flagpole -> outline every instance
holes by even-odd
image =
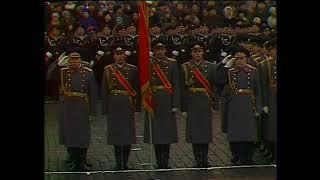
[[[152,141],[152,123],[151,125],[152,121],[151,115],[152,114],[148,113],[149,121],[149,127],[150,131],[149,129],[150,136],[149,134],[150,140],[150,165],[151,169],[154,169],[153,164],[153,148],[152,144],[153,146]]]

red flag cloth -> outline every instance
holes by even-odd
[[[147,111],[153,116],[154,114],[154,105],[152,95],[152,90],[150,86],[151,75],[150,72],[150,68],[149,41],[149,29],[148,16],[147,3],[144,1],[140,1],[139,6],[139,29],[138,27],[139,33],[139,68],[140,84],[142,100],[142,104]]]

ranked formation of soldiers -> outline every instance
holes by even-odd
[[[212,128],[214,110],[221,111],[222,132],[226,133],[232,155],[231,165],[253,165],[253,152],[258,147],[273,164],[276,160],[276,105],[277,85],[276,50],[275,41],[267,42],[260,47],[252,42],[233,43],[227,52],[221,50],[221,60],[212,60],[213,56],[205,54],[213,50],[206,42],[206,26],[202,25],[203,33],[190,38],[183,34],[184,24],[181,24],[181,34],[167,37],[159,32],[159,25],[154,25],[151,44],[152,50],[149,71],[151,77],[150,82],[154,104],[154,116],[150,120],[147,112],[145,116],[144,137],[144,142],[153,145],[155,153],[157,169],[169,169],[170,145],[178,142],[178,133],[177,114],[181,113],[186,122],[186,142],[192,144],[195,163],[194,167],[201,168],[211,167],[208,161],[209,146],[213,138],[213,133],[218,130]],[[48,67],[47,79],[59,83],[59,99],[62,103],[59,124],[60,143],[67,147],[68,157],[66,162],[70,164],[70,171],[88,171],[92,165],[87,160],[86,156],[91,140],[90,123],[97,117],[97,100],[100,96],[102,100],[102,115],[106,116],[107,126],[107,135],[106,144],[114,146],[114,153],[116,161],[115,170],[129,170],[128,163],[131,147],[136,141],[135,119],[141,112],[141,98],[138,66],[128,63],[128,55],[137,53],[132,48],[136,43],[136,35],[133,29],[131,36],[124,36],[110,37],[110,30],[107,26],[98,37],[98,51],[96,56],[97,62],[92,68],[79,48],[70,48]],[[109,63],[101,63],[103,68],[97,66],[102,56],[108,57]],[[120,41],[109,47],[109,43],[115,39]],[[101,84],[97,83],[96,76]],[[99,69],[97,74],[94,69]],[[116,29],[121,31],[123,27]],[[133,58],[139,58],[134,54]]]

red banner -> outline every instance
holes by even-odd
[[[147,3],[144,1],[140,1],[139,4],[139,29],[138,27],[139,35],[139,68],[140,84],[142,100],[142,104],[147,111],[153,116],[154,114],[154,105],[152,95],[152,91],[150,85],[151,74],[150,73],[150,67],[149,46],[149,30],[148,15],[149,13],[147,7]]]

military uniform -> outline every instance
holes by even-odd
[[[196,42],[198,42],[204,45],[204,52],[205,52],[204,56],[204,60],[211,62],[215,61],[214,60],[211,51],[210,53],[210,49],[209,47],[211,39],[211,35],[209,34],[203,34],[199,32],[199,33],[196,34],[195,38]],[[199,27],[201,28],[203,27],[207,27],[207,25],[205,24],[203,24]]]
[[[83,52],[83,56],[82,58],[83,60],[88,62],[93,59],[95,52],[93,53],[92,49],[93,45],[91,40],[89,36],[87,35],[80,36],[74,35],[73,35],[69,37],[71,39],[68,39],[66,45],[66,49],[75,48],[81,48]]]
[[[263,122],[263,135],[264,139],[266,142],[267,146],[271,152],[270,157],[267,157],[275,161],[276,159],[276,153],[277,131],[277,69],[276,60],[271,59],[267,59],[261,63],[261,81],[263,88],[262,87],[263,93],[263,106],[267,106],[269,110],[267,117]]]
[[[124,36],[124,41],[126,45],[126,49],[130,51],[130,55],[128,56],[127,61],[128,63],[133,65],[138,66],[138,39],[139,39],[138,35],[132,35],[128,34]]]
[[[139,81],[138,70],[136,66],[125,63],[121,66],[116,63],[114,63],[105,67],[102,79],[101,92],[101,96],[103,101],[102,106],[102,113],[107,115],[108,132],[107,137],[107,144],[114,145],[115,154],[116,160],[116,169],[128,169],[127,164],[131,147],[131,145],[136,143],[135,123],[134,114],[136,112],[140,112],[140,106],[141,102],[140,97]],[[126,82],[128,86],[126,86],[120,82]]]
[[[112,59],[112,56],[111,43],[113,39],[113,36],[108,36],[101,34],[97,39],[95,44],[96,48],[96,52],[99,51],[99,50],[104,52],[107,57]]]
[[[177,57],[174,58],[177,60],[178,66],[179,66],[188,60],[189,55],[187,51],[188,47],[187,34],[181,34],[177,33],[168,37],[168,44],[170,44],[170,46],[168,47],[170,54],[172,51],[176,51],[179,53]]]
[[[182,106],[182,112],[187,112],[186,133],[186,141],[193,144],[193,150],[196,162],[197,162],[197,167],[208,167],[208,161],[207,157],[208,153],[208,146],[212,141],[212,116],[213,100],[213,96],[215,92],[215,64],[202,60],[200,60],[199,65],[194,59],[182,64],[181,72]],[[207,81],[207,89],[201,82],[197,77],[195,67],[201,73],[203,78]]]
[[[227,55],[231,53],[234,46],[235,40],[236,37],[234,35],[224,34],[217,34],[212,36],[211,37],[211,41],[208,43],[210,44],[209,47],[210,52],[209,57],[213,59],[213,63],[215,60],[217,64],[218,63],[222,61]]]
[[[59,137],[60,144],[67,146],[70,153],[71,157],[74,163],[73,170],[83,170],[84,166],[86,162],[86,151],[90,144],[90,136],[91,138],[89,115],[93,116],[96,115],[97,97],[97,93],[96,84],[92,70],[80,64],[80,68],[73,72],[70,68],[61,68],[58,76],[55,74],[51,74],[56,71],[49,71],[48,78],[59,77],[60,85],[60,101],[63,102],[61,108],[61,117],[59,120],[60,139]]]
[[[98,86],[98,92],[100,92],[101,88],[102,75],[104,70],[104,67],[113,63],[114,62],[112,54],[112,45],[111,43],[113,39],[113,36],[107,36],[103,34],[101,34],[97,39],[95,43],[95,49],[96,55],[100,56],[100,58],[95,57],[95,62],[92,68],[94,72],[95,76]]]
[[[166,57],[162,59],[154,58],[151,61],[151,74],[152,72],[151,86],[153,89],[153,100],[155,109],[154,112],[154,116],[151,120],[151,125],[152,129],[150,131],[150,122],[147,113],[145,119],[144,142],[154,144],[155,151],[158,167],[159,168],[169,168],[168,164],[170,151],[170,143],[178,143],[177,128],[177,124],[176,115],[174,111],[173,113],[173,108],[180,108],[180,104],[179,71],[177,65],[176,60]],[[152,138],[150,143],[150,133],[152,133]]]
[[[63,36],[55,37],[54,37],[50,35],[45,38],[45,53],[46,51],[45,60],[45,72],[47,72],[49,68],[49,67],[60,55],[63,51],[63,48],[64,40]],[[46,95],[52,97],[56,100],[60,99],[59,98],[59,90],[58,92],[59,86],[59,82],[53,79],[49,79],[51,80],[46,81]]]
[[[252,157],[255,146],[254,142],[258,141],[258,131],[256,113],[260,113],[262,108],[262,101],[261,90],[260,75],[258,70],[252,66],[247,64],[242,67],[235,67],[228,69],[220,69],[219,74],[224,71],[225,82],[227,83],[223,95],[226,101],[227,107],[226,116],[223,120],[227,121],[227,137],[230,143],[230,148],[233,156],[232,163],[237,165],[242,164],[253,164]]]

